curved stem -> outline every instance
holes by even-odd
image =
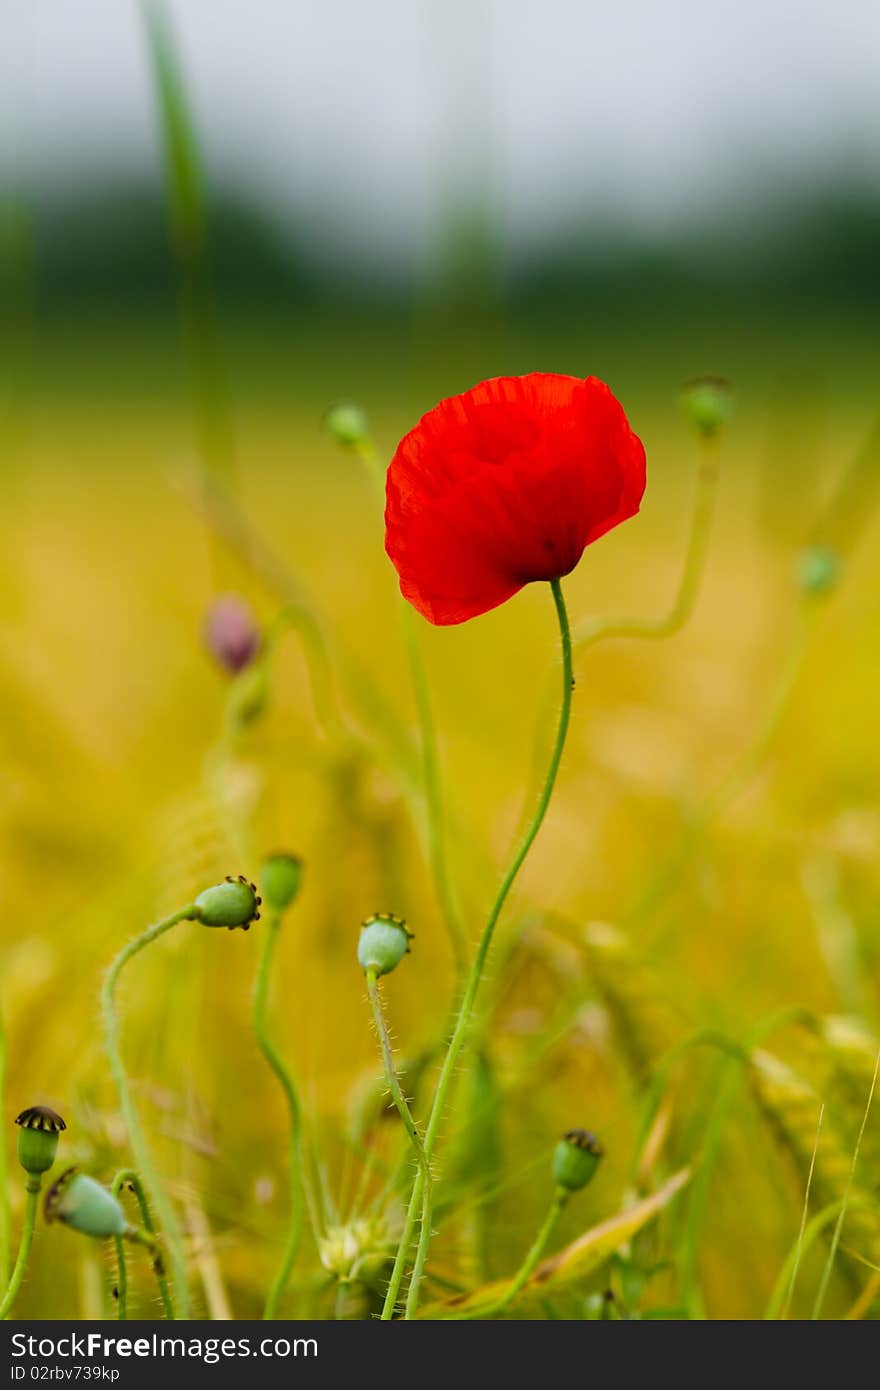
[[[541,1226],[520,1267],[502,1296],[494,1303],[471,1314],[461,1314],[453,1320],[470,1320],[478,1317],[482,1319],[495,1317],[512,1303],[527,1282],[543,1255],[561,1214],[570,1196],[570,1192],[564,1188],[557,1186],[549,1209]]]
[[[181,1229],[173,1208],[158,1177],[141,1126],[121,1052],[115,994],[121,972],[127,963],[147,946],[181,921],[198,919],[198,910],[193,904],[189,904],[159,921],[125,946],[112,963],[103,984],[101,997],[106,1050],[138,1167],[154,1205],[171,1260],[174,1287],[182,1318],[188,1319],[190,1310],[186,1262]]]
[[[268,1037],[266,1026],[266,1012],[271,972],[282,916],[273,912],[266,922],[262,950],[255,983],[253,1003],[253,1026],[260,1050],[282,1089],[288,1109],[290,1138],[289,1145],[290,1217],[288,1236],[281,1264],[266,1299],[263,1316],[265,1320],[276,1318],[278,1303],[283,1295],[299,1250],[302,1236],[304,1208],[301,1108],[297,1090],[286,1065]]]
[[[545,818],[556,782],[567,735],[571,711],[573,680],[571,637],[561,582],[554,579],[551,588],[560,632],[562,659],[562,701],[555,740],[544,781],[535,810],[500,884],[486,922],[467,981],[453,1032],[442,1066],[425,1134],[426,1161],[431,1162],[449,1090],[459,1056],[466,1038],[487,957],[501,912]],[[426,1188],[422,1171],[416,1177],[408,1209],[405,1226],[386,1295],[382,1318],[388,1320],[393,1316],[409,1252],[409,1244],[417,1214],[422,1208]],[[418,1294],[418,1279],[424,1266],[431,1237],[430,1226],[422,1222],[419,1246],[408,1302],[411,1307]]]
[[[685,625],[693,612],[705,569],[718,482],[718,436],[701,437],[695,494],[684,560],[677,591],[670,607],[664,615],[653,619],[628,618],[592,618],[579,625],[573,633],[573,644],[577,653],[605,639],[630,637],[651,640],[659,640],[673,635]]]
[[[0,1320],[7,1318],[24,1279],[33,1238],[39,1193],[42,1185],[40,1176],[32,1176],[27,1179],[26,1188],[27,1195],[20,1243],[17,1258],[8,1287],[0,1305]]]
[[[175,1320],[174,1304],[164,1269],[161,1252],[155,1237],[155,1229],[146,1193],[136,1171],[132,1169],[123,1169],[117,1173],[111,1186],[111,1191],[117,1198],[126,1186],[133,1192],[137,1200],[144,1228],[153,1245],[153,1267],[163,1307],[167,1320]],[[127,1271],[123,1237],[114,1237],[118,1266],[118,1315],[120,1320],[127,1318]]]

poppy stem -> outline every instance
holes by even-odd
[[[121,972],[129,961],[155,940],[182,921],[197,920],[200,913],[194,904],[188,904],[150,927],[123,948],[112,963],[103,983],[101,998],[106,1050],[138,1168],[152,1199],[170,1255],[173,1272],[173,1280],[182,1318],[187,1319],[190,1315],[187,1271],[181,1229],[173,1208],[159,1179],[141,1127],[120,1048],[120,1033],[115,994]]]
[[[0,1304],[0,1321],[7,1317],[20,1290],[26,1270],[33,1239],[39,1194],[41,1189],[42,1179],[40,1175],[29,1175],[26,1182],[26,1202],[19,1248],[16,1261],[7,1290]]]
[[[153,1255],[153,1267],[166,1318],[175,1321],[174,1304],[165,1273],[160,1250],[156,1241],[155,1230],[146,1194],[137,1172],[132,1169],[122,1169],[116,1175],[111,1186],[112,1195],[118,1198],[126,1186],[133,1192],[137,1200],[146,1237],[145,1241]],[[118,1320],[127,1320],[127,1268],[125,1252],[125,1237],[118,1236],[114,1238],[118,1267],[117,1294]]]
[[[281,912],[273,911],[266,921],[261,955],[254,989],[253,1008],[253,1028],[262,1054],[279,1083],[287,1105],[289,1126],[289,1162],[290,1214],[287,1240],[281,1264],[267,1296],[263,1315],[264,1319],[276,1319],[278,1304],[286,1289],[301,1243],[304,1220],[303,1160],[302,1147],[302,1115],[298,1092],[289,1070],[268,1035],[266,1025],[266,1008],[272,968],[282,917]]]
[[[555,739],[545,777],[534,812],[498,888],[469,973],[450,1042],[441,1069],[426,1129],[424,1145],[427,1164],[431,1162],[450,1087],[458,1059],[465,1042],[488,954],[499,918],[513,886],[545,819],[558,775],[570,720],[573,685],[572,649],[570,627],[560,579],[550,582],[560,632],[562,660],[562,700]],[[406,1303],[406,1317],[411,1318],[417,1309],[419,1288],[431,1240],[430,1221],[425,1221],[424,1203],[426,1187],[424,1170],[420,1170],[414,1183],[401,1240],[388,1288],[382,1313],[383,1320],[390,1320],[394,1315],[417,1215],[422,1212],[419,1243]]]
[[[430,1168],[423,1141],[402,1088],[394,1061],[393,1050],[375,969],[371,968],[366,971],[366,985],[380,1046],[385,1078],[393,1101],[409,1137],[415,1156],[418,1169],[423,1178],[424,1190],[422,1201],[422,1220],[430,1227],[432,1215],[432,1181]]]
[[[482,1319],[496,1317],[513,1302],[528,1281],[544,1253],[562,1212],[571,1194],[569,1190],[559,1186],[555,1190],[551,1204],[538,1232],[519,1268],[508,1284],[503,1294],[493,1303],[469,1314],[452,1315],[452,1320],[468,1320],[478,1317]]]

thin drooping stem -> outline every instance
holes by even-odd
[[[828,1254],[820,1282],[810,1320],[817,1320],[820,1316],[837,1253],[857,1168],[862,1143],[872,1105],[880,1068],[880,1051],[878,1051],[865,1108],[853,1153],[851,1164],[840,1210],[835,1226]]]
[[[621,616],[589,617],[577,626],[572,635],[573,650],[578,656],[603,642],[616,639],[663,640],[674,636],[683,629],[692,616],[705,573],[718,485],[719,437],[715,435],[700,437],[695,492],[684,558],[677,589],[666,612],[655,618]],[[549,682],[542,703],[534,741],[530,785],[536,790],[546,764],[546,730],[549,724],[549,705],[555,691]]]
[[[692,615],[705,571],[718,482],[718,436],[701,436],[695,494],[684,559],[677,590],[672,603],[666,613],[656,618],[600,617],[588,619],[573,631],[573,645],[576,653],[607,639],[629,637],[650,640],[659,640],[673,635],[682,629]]]
[[[0,1141],[0,1286],[5,1285],[9,1277],[9,1271],[11,1240],[11,1218],[9,1202],[7,1154],[5,1131]],[[6,1114],[6,1035],[2,1010],[0,1010],[0,1114]]]
[[[571,637],[561,582],[554,579],[551,588],[560,632],[562,661],[562,699],[556,735],[544,781],[534,812],[500,884],[490,911],[468,976],[449,1045],[441,1069],[426,1129],[424,1146],[427,1162],[431,1163],[457,1061],[467,1036],[475,1002],[497,923],[512,888],[545,819],[557,778],[568,731],[571,711],[573,680]],[[402,1237],[386,1295],[382,1319],[393,1318],[408,1257],[414,1226],[424,1200],[425,1182],[421,1169],[414,1183]],[[407,1306],[414,1310],[418,1296],[418,1287],[431,1239],[430,1225],[423,1221]]]
[[[263,946],[256,978],[253,1003],[253,1026],[260,1050],[279,1083],[287,1105],[289,1128],[289,1180],[290,1212],[288,1234],[281,1264],[267,1296],[263,1315],[265,1319],[275,1319],[279,1302],[283,1295],[300,1248],[304,1221],[304,1194],[302,1138],[302,1112],[297,1089],[289,1070],[267,1034],[266,1013],[272,966],[282,919],[280,913],[274,912],[267,917],[263,938]]]
[[[465,1313],[457,1316],[453,1315],[454,1320],[470,1320],[477,1317],[482,1319],[496,1317],[513,1302],[527,1282],[544,1253],[561,1214],[571,1194],[566,1188],[557,1187],[548,1211],[536,1236],[517,1272],[501,1297],[489,1306],[471,1314]]]
[[[101,995],[105,1045],[138,1169],[157,1215],[159,1227],[169,1252],[176,1300],[182,1318],[187,1319],[190,1315],[187,1268],[181,1228],[171,1203],[158,1176],[142,1130],[120,1048],[120,1033],[115,996],[120,974],[128,962],[146,947],[180,922],[198,919],[198,910],[193,904],[189,904],[154,924],[122,949],[113,962],[105,978]]]
[[[40,1176],[30,1176],[26,1183],[26,1202],[19,1248],[14,1268],[7,1289],[0,1305],[0,1321],[7,1317],[20,1290],[26,1271],[33,1239],[39,1193],[42,1185]]]
[[[164,1269],[161,1252],[156,1241],[155,1230],[146,1193],[136,1171],[132,1169],[123,1169],[117,1173],[111,1186],[111,1194],[118,1197],[126,1187],[135,1194],[146,1235],[154,1242],[153,1267],[165,1315],[168,1320],[175,1320],[174,1304]],[[118,1272],[117,1295],[119,1320],[127,1319],[127,1269],[123,1237],[115,1237]]]

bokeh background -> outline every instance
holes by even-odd
[[[580,661],[573,731],[555,806],[505,920],[516,937],[483,1034],[490,1088],[479,1104],[435,1258],[452,1280],[506,1272],[531,1238],[547,1195],[542,1163],[560,1128],[589,1124],[609,1150],[601,1176],[565,1220],[569,1238],[625,1202],[645,1089],[667,1049],[708,1024],[742,1044],[762,1021],[795,1006],[812,1012],[808,1028],[783,1021],[768,1043],[785,1080],[694,1048],[670,1074],[663,1132],[638,1187],[689,1161],[699,1176],[640,1259],[665,1266],[629,1303],[719,1317],[759,1317],[798,1230],[814,1124],[825,1101],[828,1180],[815,1208],[842,1196],[876,1055],[880,809],[877,519],[880,181],[877,6],[623,1],[611,8],[565,0],[475,0],[166,5],[182,80],[166,89],[165,129],[141,8],[119,0],[3,6],[0,658],[1,997],[8,1041],[6,1112],[43,1099],[68,1117],[65,1154],[108,1178],[127,1148],[101,1046],[96,993],[118,945],[221,873],[257,870],[263,852],[285,846],[305,856],[307,886],[283,940],[275,1002],[278,1037],[300,1073],[342,1217],[357,1181],[351,1115],[378,1065],[353,946],[364,913],[385,905],[409,917],[418,946],[387,990],[399,1046],[413,1056],[441,1030],[452,989],[450,958],[420,839],[414,713],[379,505],[363,465],[326,435],[321,419],[334,400],[361,402],[383,455],[435,400],[488,376],[545,369],[609,381],[647,447],[650,483],[641,516],[591,550],[567,585],[572,614],[662,614],[678,584],[699,447],[676,406],[681,381],[709,371],[733,382],[738,409],[722,441],[720,490],[706,578],[687,629],[662,643],[609,642]],[[253,1317],[281,1244],[285,1117],[247,1026],[257,933],[225,937],[184,927],[135,968],[126,987],[125,1045],[148,1126],[190,1230],[202,1309]],[[462,629],[420,631],[440,732],[456,888],[475,938],[515,827],[554,646],[547,596],[535,589]],[[278,651],[268,711],[234,748],[218,755],[228,683],[204,651],[200,625],[214,594],[240,591],[268,624],[280,606],[278,570],[304,588],[330,637],[346,720],[358,733],[356,751],[326,735],[295,636]],[[109,1261],[67,1231],[41,1231],[21,1316],[95,1317],[108,1307]],[[825,1314],[876,1308],[878,1121],[869,1119],[857,1178],[869,1206],[859,1231],[846,1227]],[[842,580],[816,622],[767,746],[761,744],[798,644],[797,555],[817,538],[840,548]],[[249,527],[250,559],[211,532],[194,481],[201,459]],[[694,809],[744,757],[743,790],[696,840],[686,834]],[[796,1311],[808,1314],[826,1254],[820,1240],[805,1257]],[[325,1315],[310,1249],[294,1306]],[[723,1080],[731,1101],[713,1129],[713,1101]]]

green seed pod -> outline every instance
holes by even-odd
[[[280,913],[290,907],[298,895],[302,876],[302,861],[296,856],[284,853],[278,853],[268,858],[263,865],[260,877],[261,887],[267,903],[273,910]]]
[[[592,1180],[604,1152],[596,1137],[586,1130],[574,1129],[567,1132],[554,1149],[552,1164],[552,1175],[557,1184],[569,1191],[576,1191],[584,1187]]]
[[[66,1129],[66,1124],[62,1117],[48,1107],[36,1106],[21,1111],[15,1122],[20,1128],[18,1139],[18,1159],[25,1171],[32,1175],[45,1173],[55,1161],[60,1133]]]
[[[47,1223],[58,1221],[86,1235],[100,1239],[127,1234],[130,1228],[121,1205],[111,1192],[96,1181],[73,1167],[67,1170],[59,1177],[46,1194],[44,1212]]]
[[[707,437],[716,435],[732,413],[733,399],[731,388],[727,381],[718,377],[707,376],[689,381],[681,389],[680,402],[683,414],[700,435]]]
[[[367,418],[363,410],[354,403],[342,402],[330,407],[324,417],[324,425],[329,434],[343,447],[354,447],[369,437],[369,426]]]
[[[831,548],[823,545],[809,546],[798,556],[798,583],[803,594],[815,597],[821,597],[831,592],[835,587],[840,577],[841,563],[838,553]]]
[[[257,895],[256,888],[243,875],[235,877],[229,876],[221,883],[205,890],[199,894],[194,903],[198,914],[197,920],[209,927],[241,928],[246,931],[260,916],[259,909],[262,899]]]
[[[356,956],[363,970],[374,969],[377,975],[383,975],[395,969],[410,948],[409,944],[413,937],[404,920],[390,913],[375,913],[362,924]]]

